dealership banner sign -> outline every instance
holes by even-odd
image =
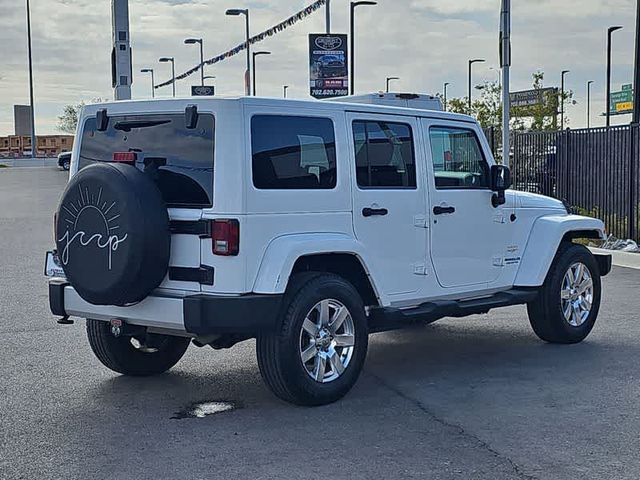
[[[348,95],[349,89],[347,35],[343,34],[311,34],[309,38],[310,68],[310,95],[318,99],[335,97]]]

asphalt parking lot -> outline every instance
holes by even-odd
[[[101,366],[92,354],[85,337],[83,320],[66,327],[57,325],[48,308],[46,280],[42,277],[44,252],[52,247],[52,215],[68,175],[53,168],[9,168],[0,170],[0,428],[0,479],[119,479],[304,478],[563,479],[640,479],[640,295],[640,270],[617,268],[604,280],[604,302],[594,332],[582,345],[552,346],[540,342],[530,329],[523,306],[465,319],[444,320],[434,325],[373,336],[364,372],[355,389],[341,403],[313,409],[298,408],[278,401],[261,382],[252,341],[226,351],[192,348],[171,372],[155,378],[139,379],[120,377]],[[235,409],[203,418],[174,418],[195,402],[218,401],[234,403]]]

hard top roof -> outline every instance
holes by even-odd
[[[194,97],[132,100],[92,104],[85,107],[84,115],[93,115],[97,110],[105,108],[108,110],[113,109],[120,114],[124,113],[129,109],[137,113],[145,111],[145,106],[154,107],[150,110],[156,111],[168,109],[178,111],[184,109],[187,105],[210,106],[221,103],[238,103],[248,106],[279,107],[286,106],[291,108],[312,109],[319,111],[342,111],[411,116],[476,123],[475,119],[469,116],[455,113],[430,110],[371,104],[340,102],[333,102],[329,100],[310,100],[263,97],[229,96],[218,96],[214,97]]]

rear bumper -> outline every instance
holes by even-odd
[[[194,336],[222,334],[240,334],[248,336],[255,336],[261,333],[273,331],[277,328],[282,295],[239,295],[235,296],[195,295],[181,297],[152,295],[135,305],[125,307],[93,305],[83,300],[68,282],[60,279],[52,279],[49,283],[49,293],[50,307],[53,314],[59,316],[74,316],[106,321],[113,319],[119,319],[129,324],[178,331]]]

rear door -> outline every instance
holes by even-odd
[[[96,119],[92,117],[86,120],[83,130],[79,159],[79,170],[95,162],[112,162],[114,153],[136,153],[135,167],[151,176],[156,183],[167,205],[172,228],[170,268],[161,288],[189,291],[200,291],[201,281],[190,281],[201,265],[201,243],[206,239],[199,237],[204,224],[200,222],[204,210],[211,207],[213,200],[214,134],[214,115],[199,113],[196,128],[187,128],[185,113],[153,114],[111,116],[106,130],[100,132],[96,127]]]
[[[352,143],[355,186],[353,186],[353,223],[356,236],[369,254],[368,262],[377,282],[385,295],[389,295],[396,300],[402,300],[398,296],[410,294],[421,289],[425,281],[426,268],[425,263],[427,236],[425,211],[426,199],[423,182],[422,163],[416,160],[421,157],[416,140],[418,126],[416,118],[369,114],[351,113],[347,116]]]

